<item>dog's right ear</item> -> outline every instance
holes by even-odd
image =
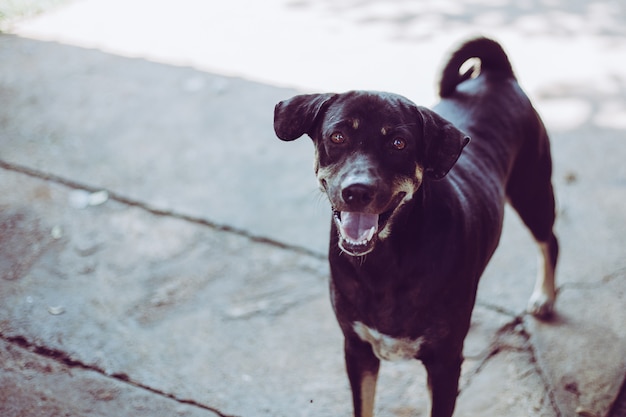
[[[318,94],[298,95],[290,99],[280,102],[275,106],[274,117],[274,129],[276,134],[281,140],[288,141],[294,140],[305,134],[311,136],[315,123],[323,108],[335,94]]]

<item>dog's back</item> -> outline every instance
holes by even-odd
[[[451,179],[468,181],[479,180],[472,188],[492,185],[491,197],[515,199],[522,182],[544,181],[551,176],[551,163],[548,136],[540,118],[518,83],[506,53],[498,43],[486,38],[478,38],[466,43],[453,53],[443,70],[439,88],[441,100],[434,108],[436,112],[452,122],[471,137],[471,143],[465,150],[451,174]],[[461,73],[461,68],[472,57],[480,61]]]
[[[452,54],[442,73],[439,89],[442,101],[433,109],[472,137],[472,142],[463,153],[460,161],[462,166],[465,160],[474,160],[476,167],[482,171],[490,169],[498,178],[499,182],[507,184],[518,155],[524,148],[544,148],[548,146],[547,134],[541,121],[531,103],[519,85],[507,56],[501,46],[495,41],[485,38],[479,38],[468,42]],[[479,63],[475,64],[461,73],[464,64],[471,58],[478,59]]]
[[[539,245],[543,258],[539,279],[529,305],[529,311],[540,317],[551,314],[555,297],[554,282],[554,271],[558,254],[558,242],[552,231],[555,220],[555,205],[551,180],[552,166],[549,138],[542,121],[528,98],[519,85],[509,60],[499,43],[487,38],[477,38],[466,43],[453,53],[443,70],[439,88],[441,100],[433,109],[452,122],[471,137],[471,142],[466,148],[448,177],[448,181],[459,184],[454,188],[480,194],[492,202],[508,200],[531,232]],[[461,68],[470,58],[477,58],[480,62],[461,73]],[[481,205],[481,198],[473,194],[473,203]],[[500,216],[500,212],[491,215]]]

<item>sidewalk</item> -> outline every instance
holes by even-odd
[[[449,47],[479,24],[504,40],[518,74],[545,117],[552,134],[561,246],[558,315],[552,323],[540,323],[522,314],[536,274],[534,243],[513,212],[507,212],[503,240],[481,283],[466,352],[456,416],[620,417],[626,414],[623,404],[610,412],[626,375],[626,212],[626,125],[626,74],[617,63],[626,50],[625,10],[609,13],[619,2],[606,2],[586,9],[575,1],[551,31],[564,30],[574,21],[584,26],[577,42],[567,44],[565,35],[540,28],[525,40],[521,28],[540,24],[529,17],[542,10],[500,9],[463,10],[462,20],[426,1],[427,12],[440,18],[430,37],[411,40],[423,28],[420,14],[408,24],[395,18],[409,6],[400,1],[349,7],[349,2],[264,2],[235,1],[207,15],[193,9],[195,3],[146,3],[85,0],[15,26],[13,34],[0,35],[0,63],[0,93],[0,415],[5,416],[344,416],[351,415],[350,395],[342,360],[342,339],[328,300],[325,253],[330,215],[312,174],[312,147],[307,139],[285,144],[274,137],[271,120],[274,103],[300,91],[369,88],[394,90],[429,105],[436,72]],[[428,405],[425,374],[419,363],[384,363],[376,402],[379,416],[427,416]],[[390,71],[381,64],[365,66],[372,50],[407,60]],[[318,41],[313,57],[327,51],[330,65],[303,56]],[[598,66],[574,65],[568,58],[589,56]],[[302,46],[285,55],[281,35]],[[333,62],[347,62],[363,70],[351,73],[338,63],[333,78]],[[554,65],[539,68],[538,60],[557,55]],[[558,16],[558,11],[545,6],[545,16]],[[420,59],[405,57],[411,45]],[[244,31],[254,23],[259,37]],[[328,29],[322,35],[310,31],[315,27]],[[96,25],[95,16],[110,24]]]

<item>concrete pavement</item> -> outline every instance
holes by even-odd
[[[407,34],[424,29],[421,15],[402,2],[373,2],[357,7],[349,3],[266,2],[261,11],[255,2],[210,8],[208,29],[192,1],[176,9],[170,2],[124,3],[85,0],[15,26],[14,34],[0,35],[0,69],[0,357],[0,409],[3,416],[41,415],[346,416],[350,413],[349,390],[343,368],[341,338],[326,295],[328,269],[324,257],[329,218],[328,207],[316,188],[312,172],[312,147],[307,139],[285,144],[274,138],[271,122],[274,103],[299,91],[362,88],[391,89],[428,105],[436,72],[445,54],[440,45],[481,25],[503,39],[523,84],[536,99],[552,133],[562,255],[558,273],[560,293],[555,321],[542,324],[523,314],[535,273],[535,247],[513,212],[508,212],[502,242],[482,282],[467,344],[457,416],[622,416],[623,404],[611,409],[626,375],[626,343],[624,295],[626,288],[626,170],[622,162],[626,151],[626,76],[615,61],[626,45],[621,25],[625,12],[618,2],[591,3],[573,2],[564,10],[542,4],[527,9],[484,5],[479,12],[426,2],[423,11],[440,17],[428,40],[409,41]],[[383,365],[377,403],[378,415],[428,415],[424,370],[418,362]],[[398,72],[374,65],[367,69],[369,48],[406,59]],[[321,59],[305,59],[302,52],[317,42],[324,41],[335,76]],[[593,57],[598,66],[573,65],[575,53]],[[576,43],[567,43],[567,27],[584,28]],[[284,33],[303,48],[286,49],[288,45],[276,39]],[[555,27],[544,29],[541,13],[554,17]],[[338,62],[359,62],[358,74]],[[535,60],[559,55],[542,69]],[[321,35],[307,30],[316,26],[334,30]],[[166,35],[158,31],[169,10]],[[411,47],[422,60],[404,58]],[[254,22],[258,39],[244,31]],[[96,25],[97,16],[117,24]],[[413,16],[408,25],[397,16]]]

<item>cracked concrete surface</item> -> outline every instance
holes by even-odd
[[[0,401],[2,413],[6,416],[55,415],[84,415],[97,416],[112,415],[111,410],[115,409],[121,415],[145,416],[166,415],[172,416],[215,417],[219,415],[194,404],[188,404],[132,385],[118,379],[108,377],[96,372],[69,366],[39,353],[34,353],[14,342],[4,340],[0,340],[0,356],[3,366],[3,371],[0,375]]]
[[[194,17],[185,21],[206,39],[217,39],[217,31],[226,34],[223,45],[197,45],[186,30],[170,30],[172,40],[189,46],[188,65],[169,65],[110,53],[116,41],[95,31],[85,32],[100,50],[73,46],[93,17],[89,9],[109,14],[100,0],[86,0],[16,27],[17,35],[0,35],[0,69],[0,412],[3,416],[112,415],[251,416],[333,416],[350,414],[350,396],[342,358],[342,341],[327,298],[328,267],[324,258],[330,216],[311,171],[312,146],[304,140],[283,144],[273,136],[271,121],[273,105],[299,90],[210,73],[207,62],[254,79],[277,77],[304,88],[314,84],[328,89],[367,88],[370,82],[385,78],[381,85],[423,101],[424,91],[398,90],[419,80],[432,80],[452,33],[458,38],[477,19],[510,44],[512,61],[551,128],[559,215],[557,232],[561,240],[558,312],[553,322],[541,323],[523,314],[535,273],[536,247],[511,210],[507,210],[502,242],[483,278],[466,345],[457,415],[623,417],[624,391],[615,406],[626,372],[624,299],[626,268],[626,172],[622,162],[626,147],[619,109],[626,109],[626,75],[615,70],[611,56],[626,49],[620,25],[608,25],[604,31],[594,29],[604,10],[620,3],[571,2],[566,10],[574,17],[590,13],[580,48],[605,65],[586,74],[583,69],[560,75],[571,51],[559,36],[532,25],[527,12],[517,8],[483,5],[475,13],[438,10],[446,5],[427,2],[424,10],[454,24],[448,34],[433,32],[427,42],[409,41],[419,27],[393,18],[394,12],[422,20],[405,2],[372,2],[356,7],[349,2],[287,4],[278,0],[264,4],[273,24],[302,25],[298,39],[306,50],[316,38],[304,30],[310,24],[336,28],[336,19],[347,18],[332,39],[339,50],[347,51],[357,32],[375,49],[387,47],[396,54],[433,57],[410,75],[379,77],[377,65],[349,77],[340,65],[332,78],[314,63],[297,73],[287,63],[270,75],[267,62],[250,65],[256,43],[233,36],[252,17],[245,14],[230,32],[222,26],[199,28]],[[377,415],[426,416],[429,407],[424,370],[418,362],[384,363],[377,396]],[[526,46],[515,34],[481,18],[497,12],[534,34]],[[170,52],[133,42],[123,20],[117,27],[135,54],[160,61]],[[563,62],[538,71],[532,57],[554,54],[556,43]],[[155,2],[144,31],[148,34],[167,2]],[[569,27],[552,6],[534,5],[559,22],[557,33]],[[130,21],[142,15],[145,3],[124,3]],[[246,2],[239,0],[209,19],[229,20],[231,9]],[[81,197],[104,190],[92,205],[81,203]],[[391,29],[404,41],[373,37]],[[258,34],[260,46],[282,25]],[[224,55],[228,45],[240,47],[238,57]],[[283,46],[264,50],[270,62]],[[585,83],[600,70],[600,83]],[[359,46],[349,55],[360,63]],[[623,9],[612,16],[621,22]],[[414,88],[430,89],[431,81]]]

